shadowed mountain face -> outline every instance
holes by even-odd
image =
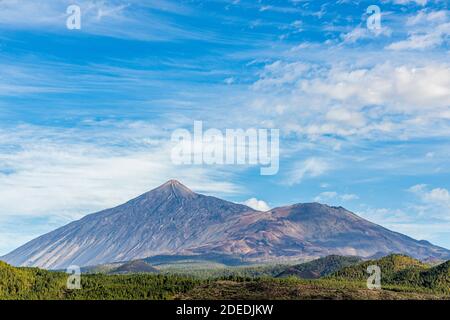
[[[31,241],[0,259],[17,266],[36,266],[53,269],[64,268],[70,265],[86,266],[112,262],[134,260],[159,255],[218,255],[240,257],[244,260],[258,262],[278,262],[284,260],[299,260],[316,258],[333,254],[369,257],[377,254],[404,253],[420,259],[431,258],[444,259],[450,257],[450,251],[423,241],[418,241],[401,234],[386,229],[361,218],[341,207],[331,207],[317,203],[301,204],[277,208],[267,212],[256,211],[246,206],[195,193],[177,181],[171,181],[120,206],[90,215]]]

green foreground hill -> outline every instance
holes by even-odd
[[[354,265],[362,261],[357,257],[347,257],[335,255],[331,255],[326,257],[318,259],[305,263],[293,266],[288,268],[279,274],[277,277],[283,277],[296,276],[305,279],[316,279],[327,275],[337,271],[345,267]]]
[[[377,260],[371,260],[355,265],[346,267],[331,274],[329,278],[351,281],[365,281],[368,276],[367,269],[371,264],[380,267],[381,273],[381,284],[385,286],[406,286],[411,288],[426,289],[450,294],[450,260],[439,265],[432,267],[417,260],[403,255],[391,255]]]

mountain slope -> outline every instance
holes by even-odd
[[[278,275],[276,276],[279,278],[294,276],[299,277],[305,279],[314,279],[322,277],[332,273],[341,269],[345,267],[350,266],[356,264],[362,260],[357,257],[346,257],[334,255],[325,257],[305,263],[289,267]]]
[[[423,259],[431,257],[440,257],[446,259],[450,256],[450,251],[433,245],[425,241],[418,241],[402,234],[387,229],[366,220],[341,207],[332,207],[317,203],[306,203],[282,207],[263,213],[250,213],[243,216],[228,230],[227,238],[218,242],[213,242],[205,245],[197,252],[220,252],[230,254],[244,254],[247,259],[255,261],[266,261],[273,257],[279,257],[285,260],[310,259],[332,255],[369,257],[378,254],[387,255],[391,253],[403,253],[419,259]]]
[[[59,269],[64,268],[71,264],[82,266],[95,265],[110,262],[134,260],[156,255],[179,253],[189,253],[190,249],[217,239],[224,234],[228,225],[235,218],[245,212],[254,211],[246,206],[229,202],[213,197],[196,194],[178,182],[171,180],[163,185],[128,202],[117,207],[86,216],[81,219],[31,241],[0,259],[17,266],[36,266],[53,269]]]
[[[370,257],[374,255],[386,255],[392,253],[402,253],[421,259],[429,258],[446,259],[450,258],[450,251],[433,245],[425,241],[418,241],[406,236],[386,229],[361,218],[341,207],[332,207],[316,203],[299,204],[278,208],[265,212],[256,211],[246,206],[195,193],[177,181],[171,181],[122,205],[90,215],[31,241],[0,259],[17,266],[36,266],[53,269],[61,269],[70,265],[89,266],[108,263],[141,259],[154,256],[188,255],[213,256],[224,261],[268,262],[299,261],[309,260],[331,255]]]

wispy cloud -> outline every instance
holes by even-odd
[[[102,209],[116,205],[159,185],[169,178],[178,178],[197,191],[225,194],[240,191],[236,185],[223,179],[226,172],[220,173],[207,167],[187,168],[174,166],[170,160],[170,132],[162,131],[153,125],[140,122],[133,123],[113,123],[99,128],[96,123],[76,129],[23,125],[15,128],[21,134],[14,134],[9,130],[4,129],[0,131],[0,183],[1,193],[0,215],[30,215],[41,216],[49,214],[75,218],[96,210]]]
[[[67,0],[46,1],[42,0],[2,0],[0,4],[0,28],[8,28],[30,30],[39,30],[43,32],[54,32],[61,33],[74,32],[118,38],[151,41],[164,41],[178,39],[211,39],[214,35],[204,31],[185,28],[169,17],[163,18],[151,10],[178,15],[188,15],[194,12],[190,9],[173,1],[154,0],[143,4],[137,1],[107,1],[83,0],[76,3],[81,9],[81,31],[67,31],[66,26],[66,20],[68,16],[65,9],[74,2]]]
[[[357,200],[360,198],[355,194],[351,194],[347,193],[343,194],[339,194],[338,192],[332,191],[326,191],[321,193],[314,198],[314,201],[319,202],[324,202],[328,203],[337,201],[341,201],[345,202],[348,201]]]
[[[295,62],[286,63],[278,61],[266,67],[266,71],[255,84],[254,88],[261,94],[253,104],[262,112],[271,117],[274,122],[282,122],[284,128],[290,128],[299,134],[314,137],[328,135],[368,137],[375,137],[381,134],[385,137],[432,135],[436,133],[445,134],[443,128],[450,104],[450,93],[447,89],[450,85],[450,65],[443,63],[426,62],[419,65],[383,62],[370,67],[358,68],[342,62],[338,65],[326,67]],[[412,123],[417,124],[413,129]]]
[[[344,44],[351,44],[363,39],[376,38],[380,36],[384,36],[388,37],[391,36],[392,32],[391,28],[385,27],[381,27],[378,29],[370,30],[366,27],[357,27],[355,28],[349,32],[341,35],[342,40]]]
[[[299,162],[295,163],[292,169],[288,173],[285,181],[288,185],[292,185],[296,184],[301,183],[303,179],[308,178],[313,178],[318,177],[322,175],[331,169],[330,165],[325,159],[313,157]]]
[[[450,21],[439,25],[430,30],[421,32],[413,33],[405,40],[401,40],[393,43],[387,46],[387,49],[394,50],[423,50],[439,46],[443,44],[446,40],[450,34]]]
[[[429,10],[423,9],[416,14],[407,18],[405,22],[407,33],[407,38],[393,42],[386,47],[389,50],[394,50],[398,51],[405,50],[424,50],[437,47],[442,45],[448,41],[448,37],[450,34],[450,23],[448,10]]]
[[[434,213],[436,211],[440,212],[440,216],[449,220],[450,220],[450,193],[447,189],[443,188],[434,188],[430,190],[427,185],[423,184],[419,184],[411,187],[407,190],[419,197],[422,202],[427,205],[436,208],[431,212]]]

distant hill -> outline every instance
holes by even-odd
[[[289,267],[284,271],[280,273],[277,277],[281,278],[285,277],[294,276],[305,279],[314,279],[322,277],[328,275],[341,269],[348,266],[354,265],[362,261],[360,257],[348,257],[333,255],[332,255],[305,263]]]
[[[382,281],[391,281],[398,272],[405,272],[409,270],[426,270],[430,267],[416,259],[403,255],[393,254],[382,258],[374,260],[369,260],[356,265],[345,267],[331,274],[331,277],[342,278],[349,280],[353,280],[364,281],[368,279],[367,267],[371,265],[376,265],[381,268],[382,276]]]
[[[217,264],[225,266],[238,266],[249,265],[242,257],[225,254],[215,253],[208,253],[210,254],[182,255],[159,255],[148,257],[143,260],[155,266],[159,265],[176,264],[188,265],[203,264]]]
[[[285,263],[297,261],[306,261],[332,255],[369,257],[386,255],[397,252],[421,259],[450,260],[450,251],[423,241],[419,241],[372,223],[341,207],[334,207],[316,203],[296,204],[272,209],[266,212],[257,211],[243,205],[196,193],[177,181],[171,180],[157,188],[114,208],[91,214],[29,242],[0,259],[16,266],[31,266],[49,269],[63,269],[70,265],[77,265],[81,267],[144,259],[157,256],[170,260],[170,256],[212,257],[213,261],[230,265],[240,265],[248,263]]]
[[[362,263],[344,268],[331,274],[329,278],[345,280],[349,280],[366,281],[369,275],[366,271],[368,266],[373,265],[379,266],[381,270],[381,285],[403,285],[411,287],[419,287],[442,291],[446,293],[450,293],[450,261],[432,267],[417,260],[403,255],[391,255],[380,259],[367,261]]]
[[[141,273],[159,273],[158,269],[155,268],[146,262],[142,260],[135,260],[123,264],[117,268],[110,271],[109,273],[116,274]]]
[[[401,285],[430,288],[434,290],[439,289],[445,293],[450,294],[450,261],[441,264],[430,268],[425,270],[418,269],[406,270],[396,273],[394,277],[391,281],[392,284]]]

